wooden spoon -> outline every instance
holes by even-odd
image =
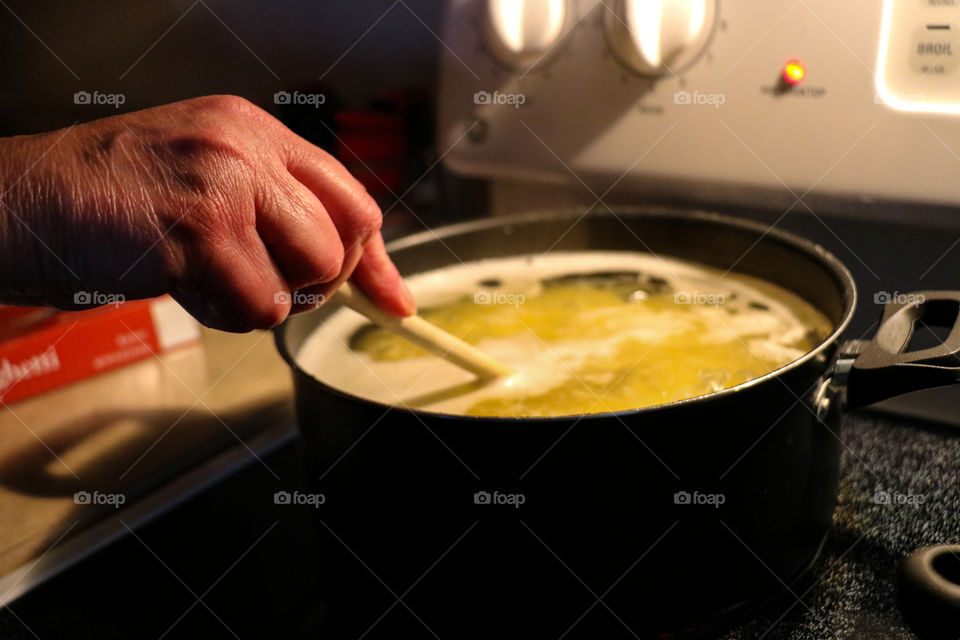
[[[464,369],[468,370],[482,379],[489,379],[508,376],[512,373],[511,369],[466,342],[447,332],[417,315],[401,318],[383,311],[362,292],[345,282],[333,295],[333,300],[356,311],[377,325]]]

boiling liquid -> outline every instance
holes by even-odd
[[[482,384],[474,376],[373,325],[348,308],[335,312],[307,341],[297,358],[305,370],[337,389],[382,403],[444,413],[484,416],[554,416],[626,410],[699,396],[754,379],[796,360],[830,334],[830,323],[807,302],[769,283],[648,254],[613,252],[580,252],[518,257],[462,264],[408,278],[424,318],[469,342],[516,371],[510,378]]]

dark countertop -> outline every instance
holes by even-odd
[[[204,493],[84,561],[0,611],[0,638],[96,637],[100,640],[155,637],[176,638],[304,638],[321,637],[319,538],[310,508],[274,504],[273,492],[296,487],[299,474],[295,445],[286,446],[265,459],[281,478],[278,482],[260,464],[253,464]],[[802,604],[788,594],[759,613],[753,620],[722,636],[726,639],[815,640],[871,638],[911,638],[895,604],[894,575],[898,563],[907,553],[927,544],[960,541],[960,431],[861,413],[846,415],[839,435],[844,445],[841,486],[833,533],[807,584],[793,587]],[[877,504],[876,491],[912,496],[911,504]]]
[[[723,638],[766,638],[770,640],[800,640],[913,638],[896,607],[895,573],[902,558],[924,545],[960,542],[960,432],[950,428],[892,419],[874,414],[861,413],[845,415],[839,435],[843,444],[841,480],[833,531],[823,554],[811,572],[814,581],[794,591],[803,598],[803,605],[789,595],[752,621]],[[884,504],[880,491],[892,495],[891,504]]]

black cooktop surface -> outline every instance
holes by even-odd
[[[274,492],[293,489],[299,473],[296,446],[287,446],[264,460],[284,481],[276,481],[260,464],[253,465],[19,599],[0,614],[0,638],[94,637],[102,640],[137,638],[323,638],[324,607],[318,545],[336,543],[317,529],[312,506],[275,504]],[[834,529],[824,552],[805,581],[721,637],[728,639],[813,640],[873,638],[913,638],[896,605],[895,572],[904,555],[924,545],[960,541],[960,435],[952,429],[862,413],[846,415],[839,435],[843,443],[842,472]],[[415,637],[432,637],[403,606],[394,606],[386,615],[409,619]],[[370,638],[397,622],[385,619],[371,629]],[[556,613],[576,621],[582,611],[563,610]]]

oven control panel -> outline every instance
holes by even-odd
[[[953,110],[960,98],[960,0],[763,0],[451,0],[441,38],[439,154],[456,171],[486,177],[582,184],[598,195],[607,190],[696,191],[712,199],[741,198],[744,190],[803,205],[815,196],[932,204],[960,204],[960,115]]]
[[[886,0],[880,37],[877,82],[878,91],[885,101],[899,109],[931,113],[960,114],[960,3],[955,0],[926,0],[920,1]]]

